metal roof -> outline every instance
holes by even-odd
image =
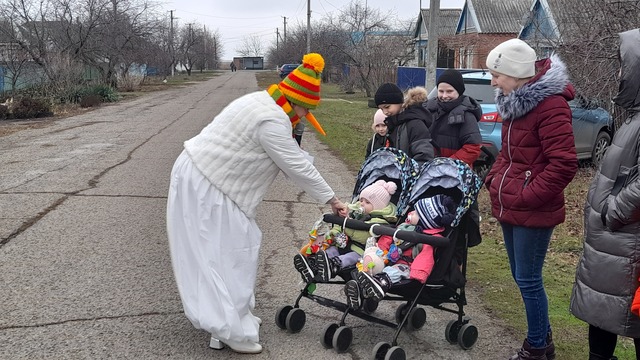
[[[438,34],[440,36],[455,35],[456,28],[462,9],[457,8],[439,9]],[[430,15],[430,9],[421,9],[421,16],[418,20],[415,36],[417,37],[421,34],[426,35],[421,38],[428,38],[428,34]]]
[[[475,16],[469,15],[477,20],[478,24],[477,33],[519,33],[528,15],[533,2],[532,0],[467,0],[467,4],[469,11],[475,12]]]

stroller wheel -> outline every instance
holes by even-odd
[[[353,339],[353,335],[352,331],[349,327],[343,326],[338,327],[333,336],[332,344],[334,349],[339,353],[346,352],[349,348],[351,344]]]
[[[286,317],[285,325],[287,330],[292,333],[297,333],[301,331],[305,324],[306,320],[306,315],[303,309],[295,308],[290,311]]]
[[[459,332],[462,326],[462,323],[456,320],[451,320],[447,325],[445,331],[445,339],[451,344],[455,344],[458,342],[458,338]]]
[[[464,350],[468,350],[472,348],[476,342],[478,337],[478,330],[476,326],[468,323],[461,327],[458,336],[458,343],[460,347]]]
[[[333,338],[336,331],[338,329],[339,325],[334,323],[332,323],[325,326],[322,332],[321,340],[321,344],[326,348],[332,348],[333,346]]]
[[[384,360],[406,360],[406,354],[404,350],[400,347],[396,346],[390,348],[386,355],[385,354]]]
[[[407,324],[409,330],[419,330],[425,325],[426,321],[426,311],[422,308],[416,307],[410,311],[408,320]]]
[[[384,360],[387,353],[391,347],[392,346],[388,343],[384,342],[379,342],[374,346],[373,351],[373,356],[374,360]]]
[[[379,303],[373,299],[369,298],[365,299],[364,300],[363,311],[367,314],[371,314],[375,312],[377,310]]]
[[[287,328],[285,323],[287,316],[289,313],[293,308],[293,307],[289,305],[281,307],[277,310],[275,317],[275,322],[277,326],[281,329],[286,330]]]
[[[400,324],[406,315],[411,305],[408,303],[404,303],[399,306],[396,310],[395,315],[395,319],[397,324]]]

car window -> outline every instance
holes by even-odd
[[[488,83],[484,83],[475,81],[470,83],[465,82],[465,92],[464,94],[475,99],[480,103],[495,103],[495,92],[493,87]]]

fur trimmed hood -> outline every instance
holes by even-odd
[[[496,103],[498,111],[504,120],[513,120],[523,117],[532,110],[538,106],[538,104],[550,96],[557,95],[563,95],[568,101],[573,99],[575,94],[574,87],[570,84],[566,66],[555,53],[550,58],[537,61],[536,64],[537,74],[528,82],[519,88],[506,95],[500,89],[496,89]]]

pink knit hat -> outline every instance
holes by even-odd
[[[397,185],[393,182],[386,182],[383,180],[379,180],[374,183],[368,186],[361,191],[360,195],[360,199],[364,198],[368,200],[373,206],[373,210],[380,210],[385,208],[390,203],[391,195],[395,193],[397,189]]]
[[[376,125],[380,124],[384,124],[386,117],[381,109],[378,109],[374,115],[373,120],[372,129],[375,130]]]

